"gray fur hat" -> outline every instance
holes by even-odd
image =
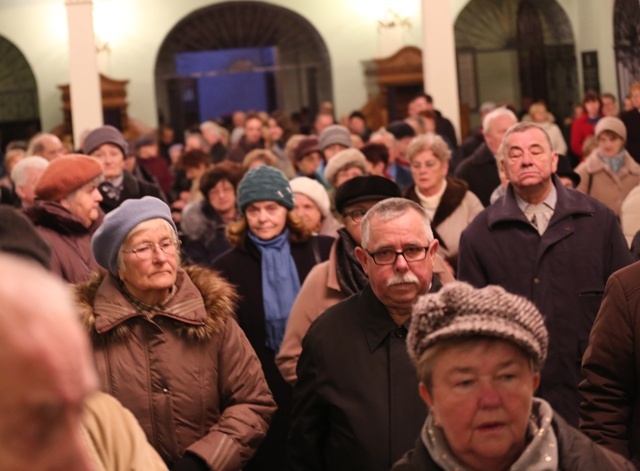
[[[117,277],[118,269],[117,263],[120,247],[129,233],[139,224],[147,220],[159,218],[164,219],[171,225],[177,236],[178,231],[172,218],[169,206],[160,199],[150,196],[146,196],[140,199],[127,199],[118,207],[107,214],[104,219],[103,223],[96,231],[92,237],[91,242],[92,251],[97,263]]]
[[[348,148],[340,151],[327,163],[324,172],[325,179],[331,186],[335,186],[336,182],[336,177],[339,171],[349,168],[354,167],[360,168],[364,176],[366,173],[366,159],[360,150],[353,148]]]
[[[445,285],[438,293],[421,296],[413,307],[412,319],[407,341],[408,353],[414,364],[418,362],[423,353],[435,344],[448,339],[471,336],[479,336],[499,338],[513,342],[529,354],[539,370],[546,358],[548,347],[548,334],[542,315],[534,305],[526,298],[509,293],[500,286],[488,286],[477,290],[467,283],[455,282]]]

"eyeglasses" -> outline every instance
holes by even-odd
[[[133,253],[138,259],[143,261],[151,259],[157,247],[166,255],[176,255],[177,249],[180,245],[180,241],[175,241],[171,239],[166,239],[156,244],[149,242],[141,244],[130,250],[122,250],[123,253]]]
[[[429,247],[409,247],[400,252],[388,249],[381,250],[373,253],[367,251],[367,254],[372,257],[375,264],[380,265],[391,265],[395,263],[399,255],[403,256],[407,263],[422,261],[426,258]]]
[[[351,211],[343,213],[345,217],[350,217],[353,221],[353,222],[357,223],[361,222],[368,210],[364,209],[356,209]]]

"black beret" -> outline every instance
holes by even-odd
[[[336,189],[334,197],[336,209],[341,215],[347,205],[362,201],[377,200],[381,200],[393,197],[401,197],[401,191],[397,184],[390,179],[379,176],[372,175],[368,176],[361,176],[350,179],[345,182]]]

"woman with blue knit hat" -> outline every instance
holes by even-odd
[[[93,236],[91,246],[96,261],[107,271],[76,287],[76,297],[79,311],[92,339],[94,353],[102,390],[116,397],[136,416],[151,443],[172,471],[240,470],[251,457],[266,434],[275,406],[256,355],[235,320],[236,293],[227,281],[214,272],[201,267],[180,267],[179,240],[169,206],[153,196],[140,199],[128,199],[106,216],[103,223]]]
[[[313,266],[328,258],[333,238],[313,235],[291,211],[294,207],[293,193],[287,179],[281,171],[273,167],[263,166],[248,171],[238,185],[237,200],[241,218],[227,227],[227,236],[234,248],[219,257],[213,264],[237,289],[241,299],[237,310],[237,320],[260,359],[267,381],[276,401],[278,408],[266,439],[250,463],[243,469],[284,469],[286,435],[288,431],[292,388],[284,380],[275,364],[275,356],[280,348],[290,310],[302,283]]]

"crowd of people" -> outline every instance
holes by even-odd
[[[5,307],[0,316],[0,410],[0,463],[15,469],[73,469],[202,471],[215,470],[557,470],[640,469],[640,424],[638,418],[640,311],[638,276],[640,252],[640,82],[630,92],[631,108],[620,113],[614,96],[587,92],[568,128],[557,122],[542,101],[521,112],[489,101],[479,107],[480,125],[460,143],[451,122],[436,109],[431,95],[419,94],[408,105],[406,118],[372,130],[359,110],[337,121],[329,104],[323,104],[314,121],[302,126],[284,112],[235,112],[230,126],[211,120],[190,129],[178,142],[169,127],[130,139],[109,124],[86,132],[76,150],[68,153],[58,137],[45,133],[7,146],[0,196],[0,299]]]

